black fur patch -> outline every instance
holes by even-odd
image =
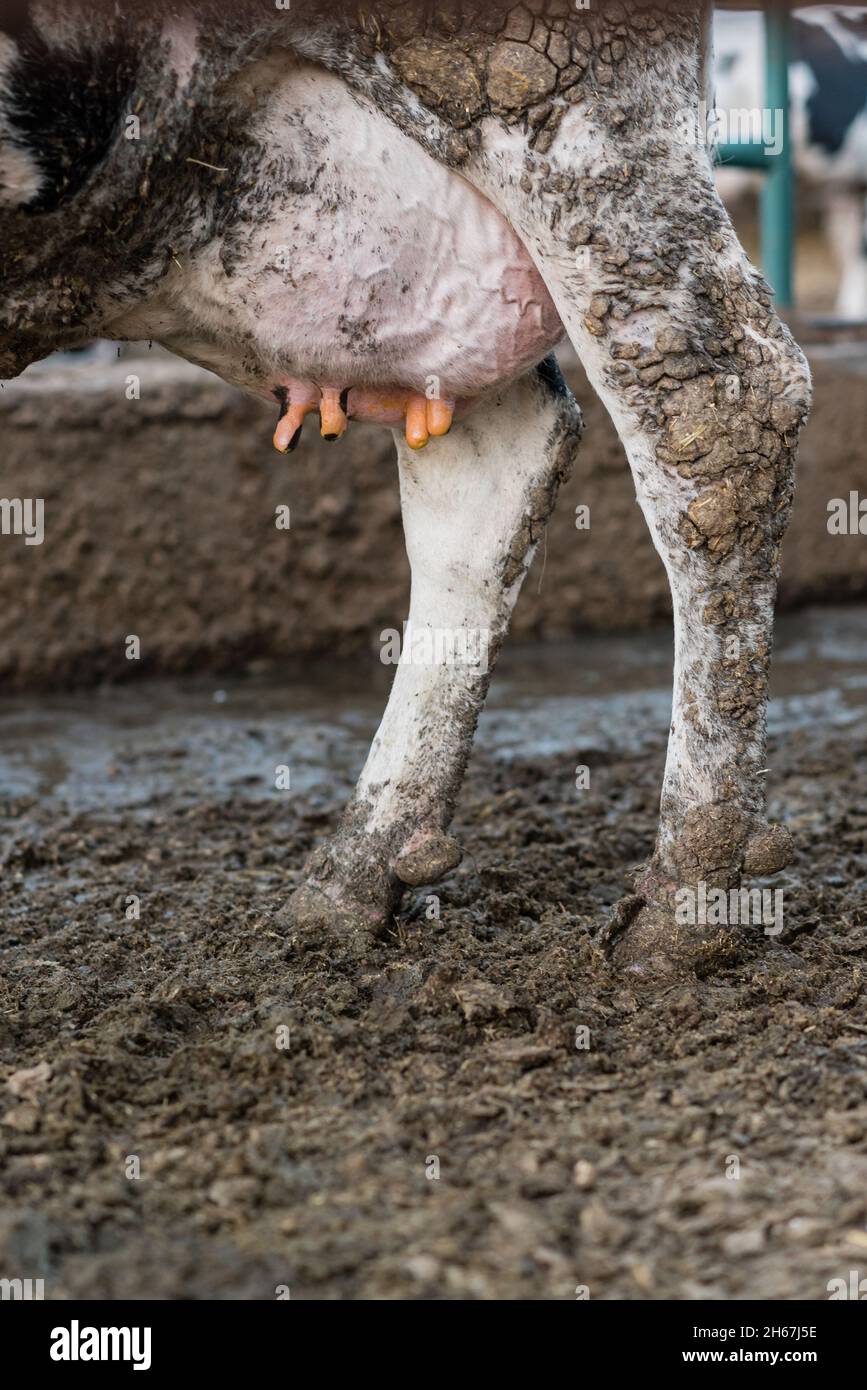
[[[823,26],[794,19],[793,23],[796,57],[810,68],[815,78],[816,88],[807,100],[806,107],[809,126],[809,142],[822,147],[830,154],[836,154],[842,147],[852,124],[867,103],[867,62],[847,56]]]
[[[561,372],[555,354],[551,353],[537,365],[536,371],[540,379],[551,391],[557,397],[569,396],[569,391]]]
[[[19,50],[7,73],[4,95],[14,143],[33,157],[45,181],[38,197],[26,205],[26,212],[49,212],[75,195],[106,156],[121,120],[128,112],[138,67],[134,49],[121,41],[110,41],[90,52],[52,49],[29,24],[15,36]]]
[[[29,0],[0,0],[0,32],[6,33],[11,38],[16,40],[31,28]]]

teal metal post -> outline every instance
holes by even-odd
[[[716,153],[724,164],[761,170],[765,176],[762,193],[760,225],[762,270],[773,289],[779,307],[790,307],[793,301],[794,191],[789,111],[790,12],[786,0],[765,0],[765,86],[764,103],[771,121],[781,121],[782,141],[779,154],[766,154],[764,142],[721,144]]]
[[[782,147],[779,153],[768,157],[761,203],[761,238],[763,271],[775,292],[777,304],[789,307],[793,301],[793,230],[794,208],[792,159],[789,112],[790,14],[785,0],[767,0],[765,23],[765,103],[772,113],[772,121],[782,121]]]

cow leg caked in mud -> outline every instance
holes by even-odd
[[[607,2],[577,14],[557,5],[513,9],[487,36],[455,19],[446,64],[435,27],[406,41],[378,32],[375,81],[389,71],[391,111],[490,199],[517,232],[533,257],[592,383],[613,417],[633,470],[637,496],[670,579],[675,623],[674,702],[657,843],[607,933],[620,960],[640,972],[728,952],[730,941],[717,930],[684,932],[675,920],[675,895],[698,885],[733,888],[744,873],[767,874],[783,868],[790,856],[789,835],[763,818],[765,711],[780,545],[792,501],[794,449],[810,403],[806,361],[772,307],[770,291],[745,256],[716,193],[706,152],[676,139],[686,110],[695,110],[705,91],[705,11],[685,0],[669,7]],[[467,94],[463,110],[455,90],[455,73]],[[428,123],[418,119],[418,100],[432,113]]]
[[[677,111],[695,105],[700,93],[700,29],[696,13],[657,11],[649,35],[643,7],[618,26],[603,10],[585,26],[596,64],[596,92],[564,113],[544,157],[512,130],[489,129],[472,174],[518,230],[536,260],[573,342],[624,443],[642,508],[671,583],[675,633],[674,700],[658,837],[652,858],[639,872],[609,931],[620,959],[641,972],[729,952],[732,938],[716,929],[682,930],[673,909],[678,892],[703,885],[731,889],[747,874],[774,873],[790,860],[789,834],[764,820],[765,720],[774,607],[781,543],[792,500],[794,451],[810,398],[806,361],[772,308],[770,291],[748,263],[716,194],[704,152],[671,139]],[[597,82],[602,67],[611,81]]]
[[[313,852],[304,880],[281,915],[296,940],[307,947],[338,934],[363,951],[369,936],[386,933],[407,887],[434,883],[461,860],[461,847],[447,834],[492,670],[522,583],[580,439],[582,417],[552,358],[518,381],[491,393],[428,454],[419,454],[396,429],[404,528],[412,576],[409,618],[389,702],[354,795],[336,835]]]

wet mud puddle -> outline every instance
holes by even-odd
[[[170,797],[174,805],[239,796],[265,799],[286,794],[275,786],[277,767],[289,767],[292,791],[314,805],[341,801],[355,782],[385,704],[394,668],[383,666],[375,652],[353,660],[247,671],[241,675],[155,680],[66,696],[9,697],[0,701],[0,796],[58,802],[71,811],[151,808]],[[556,644],[514,644],[504,651],[479,728],[477,746],[501,761],[588,752],[639,754],[664,742],[670,715],[671,631],[664,627],[651,633],[591,635]],[[862,721],[867,709],[867,606],[815,609],[782,618],[777,629],[769,729],[776,736],[816,723],[841,729]]]

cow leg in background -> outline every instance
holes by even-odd
[[[462,852],[446,833],[464,774],[479,713],[487,691],[490,667],[505,635],[517,594],[580,437],[581,416],[551,357],[541,367],[483,399],[470,416],[416,453],[396,430],[403,519],[412,580],[407,646],[414,660],[399,664],[386,710],[354,795],[336,834],[314,851],[307,865],[305,882],[293,895],[280,917],[307,944],[336,932],[361,942],[386,930],[407,886],[432,883],[458,863]]]
[[[835,306],[835,313],[846,321],[867,321],[867,197],[863,188],[838,188],[828,190],[824,219],[827,235],[840,272],[840,277]]]
[[[764,821],[765,719],[773,618],[781,542],[792,500],[794,449],[810,403],[807,362],[773,309],[768,288],[749,264],[716,192],[706,150],[681,138],[684,112],[696,112],[701,91],[698,16],[655,9],[653,19],[629,3],[569,21],[597,50],[596,83],[561,114],[542,155],[532,149],[533,129],[487,120],[479,148],[462,170],[508,217],[537,263],[577,352],[619,431],[633,471],[637,495],[670,580],[674,604],[675,650],[673,713],[656,848],[617,917],[618,957],[634,969],[650,971],[729,952],[731,937],[677,924],[678,890],[738,886],[741,874],[778,871],[790,858],[788,833]],[[539,69],[538,55],[512,44],[508,64],[518,94]],[[639,29],[605,18],[629,12]]]

